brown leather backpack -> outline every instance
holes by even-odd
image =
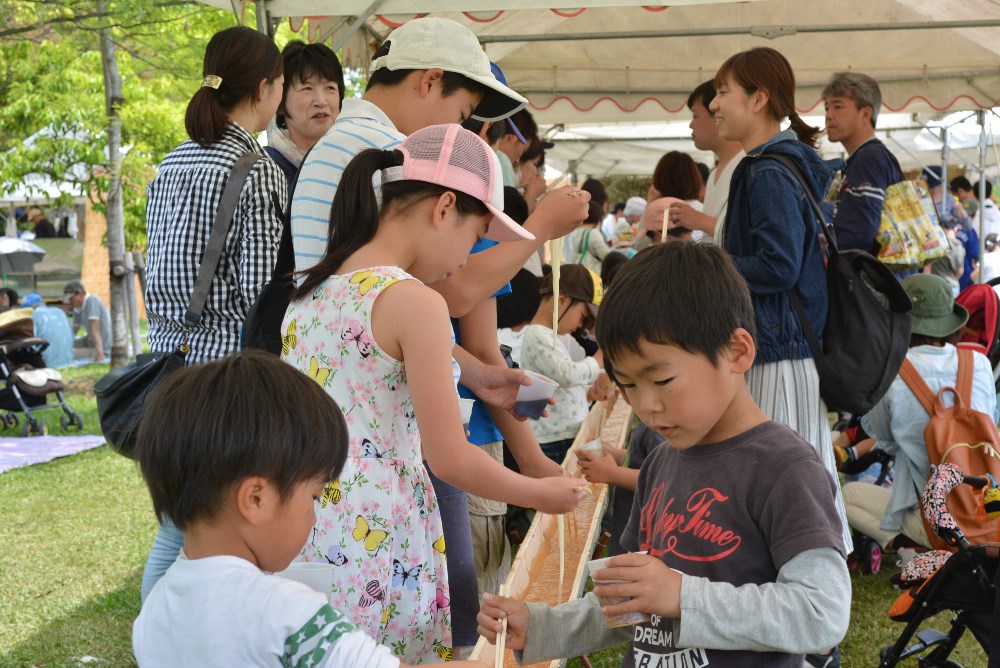
[[[899,374],[930,416],[924,435],[930,465],[936,465],[946,462],[956,465],[967,475],[980,476],[989,473],[1000,480],[1000,434],[991,416],[971,408],[971,399],[974,365],[973,350],[958,348],[959,363],[955,387],[944,387],[935,395],[909,360],[904,360]],[[983,509],[980,490],[962,484],[947,497],[948,508],[971,544],[979,544],[996,541],[1000,535],[1000,519],[988,519]],[[937,536],[924,518],[925,531],[936,549],[954,550]],[[954,405],[947,408],[941,400],[947,391],[954,395]]]

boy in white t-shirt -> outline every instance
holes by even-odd
[[[394,668],[401,665],[388,649],[353,627],[348,612],[331,608],[328,596],[272,573],[283,570],[299,554],[315,521],[315,509],[329,481],[338,477],[347,455],[347,427],[339,407],[316,382],[275,357],[249,350],[212,363],[180,369],[159,385],[146,407],[137,440],[136,459],[149,488],[155,513],[172,521],[184,533],[184,551],[150,593],[133,627],[133,649],[139,666],[282,666]],[[458,662],[466,666],[484,666],[478,662]]]

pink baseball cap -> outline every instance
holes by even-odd
[[[504,199],[501,167],[497,155],[480,137],[456,124],[446,124],[426,127],[411,134],[398,148],[404,156],[403,166],[381,170],[382,183],[403,180],[416,180],[431,183],[462,192],[483,202],[494,216],[487,229],[486,237],[497,242],[531,240],[536,237],[503,213]]]

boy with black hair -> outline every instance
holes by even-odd
[[[484,121],[501,122],[528,103],[526,99],[498,80],[475,34],[465,26],[446,18],[426,17],[409,20],[391,33],[372,58],[367,88],[362,99],[345,99],[336,123],[313,148],[302,165],[291,207],[291,228],[297,273],[313,267],[325,254],[329,236],[331,205],[344,168],[359,151],[370,148],[388,150],[397,147],[407,135],[434,124],[461,123],[471,117]],[[445,298],[453,317],[461,317],[501,288],[545,241],[563,236],[585,219],[587,197],[568,185],[546,195],[524,227],[535,236],[535,240],[493,248],[470,259],[465,266],[434,286]]]
[[[803,654],[836,645],[846,633],[852,591],[845,561],[841,522],[834,506],[834,483],[813,449],[792,430],[769,419],[754,402],[744,377],[755,357],[754,316],[747,286],[724,251],[713,245],[669,241],[641,252],[621,269],[601,306],[596,334],[605,356],[605,365],[639,418],[668,442],[652,452],[641,467],[630,519],[621,540],[626,550],[649,553],[614,556],[606,568],[591,575],[601,583],[584,598],[555,607],[487,596],[479,614],[480,634],[494,640],[502,618],[507,617],[507,644],[524,663],[588,652],[630,639],[623,666],[803,666]],[[650,621],[631,627],[607,629],[602,616],[639,611],[651,614]],[[627,597],[624,603],[602,607],[596,597]]]
[[[315,523],[315,506],[329,481],[337,479],[347,456],[347,427],[340,408],[316,382],[270,354],[251,350],[203,365],[186,367],[172,374],[154,392],[145,410],[136,447],[136,458],[151,495],[156,515],[170,519],[184,534],[184,552],[152,590],[133,626],[133,649],[139,666],[363,666],[393,668],[401,664],[388,649],[354,628],[342,611],[331,608],[328,596],[272,573],[285,569],[299,553]]]

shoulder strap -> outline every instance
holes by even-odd
[[[794,160],[784,154],[777,153],[773,154],[764,154],[760,157],[775,160],[787,168],[798,182],[811,205],[821,229],[827,239],[830,255],[839,254],[839,249],[837,245],[835,232],[832,226],[827,223],[820,206],[806,182]]]
[[[958,368],[956,382],[956,391],[965,403],[966,407],[971,407],[971,398],[974,367],[973,351],[965,348],[958,348]]]
[[[792,159],[782,154],[766,154],[762,156],[777,161],[788,169],[799,184],[811,205],[817,220],[827,239],[829,252],[831,256],[838,254],[839,250],[836,244],[836,239],[832,227],[827,224],[820,207],[807,185],[798,167]],[[786,292],[810,346],[817,369],[822,374],[821,366],[824,362],[823,351],[815,332],[807,318],[796,288],[793,287]],[[807,222],[806,244],[810,237]]]
[[[934,416],[934,404],[936,397],[919,373],[909,360],[905,358],[898,373],[929,415]]]
[[[576,264],[582,263],[589,251],[589,239],[591,228],[582,229],[581,239],[581,243],[578,248],[579,253]]]
[[[257,153],[248,150],[237,160],[227,181],[215,216],[207,246],[200,265],[194,289],[184,319],[184,327],[191,328],[198,325],[206,302],[212,278],[219,261],[223,247],[242,188],[253,166],[261,156]]]

